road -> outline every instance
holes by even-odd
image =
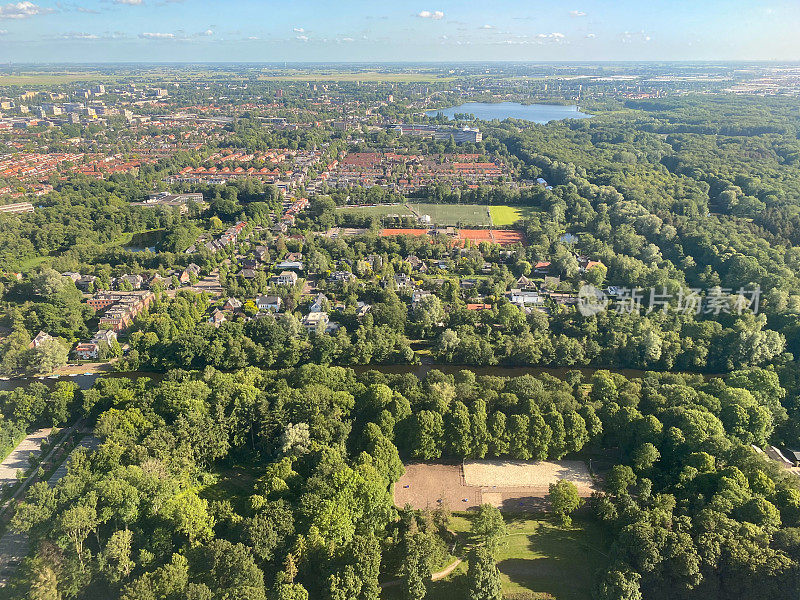
[[[0,539],[0,588],[5,587],[10,577],[14,574],[21,562],[30,550],[30,543],[27,535],[23,533],[17,533],[9,529]],[[86,435],[73,451],[73,453],[79,449],[84,448],[91,452],[99,445],[100,439],[91,435]],[[48,480],[48,484],[52,487],[67,473],[67,467],[71,454],[67,457]]]
[[[49,436],[52,430],[49,428],[44,428],[36,431],[27,436],[0,464],[0,484],[4,487],[7,485],[12,485],[17,482],[16,474],[18,470],[26,471],[30,466],[29,458],[33,455],[38,455],[41,449],[42,442]]]

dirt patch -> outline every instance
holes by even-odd
[[[394,498],[396,506],[402,507],[409,503],[414,509],[435,508],[444,504],[452,510],[465,510],[489,503],[507,512],[519,512],[546,509],[547,503],[545,499],[549,491],[549,484],[561,479],[567,479],[575,483],[581,496],[589,496],[595,488],[584,463],[577,461],[467,461],[464,465],[449,463],[412,463],[405,466],[405,473],[394,486]]]
[[[582,496],[589,496],[594,489],[592,480],[586,465],[581,461],[557,461],[479,460],[464,461],[463,468],[464,481],[466,485],[504,489],[505,488],[532,488],[546,493],[549,489],[549,485],[563,479],[573,482]]]

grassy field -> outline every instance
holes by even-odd
[[[409,205],[421,215],[425,214],[430,215],[432,224],[443,226],[453,226],[459,224],[465,226],[490,226],[491,222],[485,205],[465,204],[441,204],[415,203]]]
[[[518,221],[529,217],[538,211],[531,207],[515,207],[504,205],[496,205],[490,207],[490,212],[493,225],[501,227],[511,225]]]
[[[393,205],[357,206],[348,206],[336,208],[338,210],[350,214],[362,217],[372,217],[383,218],[389,215],[394,215],[414,217],[413,212],[404,205],[398,204]]]
[[[431,224],[439,226],[454,226],[458,224],[465,226],[487,226],[491,225],[486,206],[482,205],[461,204],[457,205],[452,204],[410,203],[405,205],[387,205],[340,207],[338,210],[361,216],[374,216],[380,218],[392,215],[415,217],[415,213],[421,215],[429,215],[431,219]]]
[[[508,226],[537,212],[533,207],[515,207],[504,205],[489,206],[474,204],[451,204],[409,203],[404,205],[347,206],[336,209],[341,211],[361,216],[373,216],[381,218],[391,215],[408,216],[415,216],[414,211],[420,215],[428,214],[431,218],[431,224],[439,226],[450,226],[461,225],[467,227],[471,226],[486,227],[494,225],[500,227]]]
[[[218,479],[216,483],[202,487],[197,491],[200,497],[209,501],[218,501],[229,500],[237,512],[246,512],[250,496],[253,492],[253,486],[258,476],[263,473],[257,469],[243,466],[236,466],[231,468],[220,468],[216,472]]]
[[[77,82],[111,81],[115,79],[111,76],[93,72],[87,72],[83,72],[31,73],[23,73],[11,75],[0,75],[0,86],[9,86],[16,85],[20,86],[31,85],[52,85],[67,84]]]
[[[590,600],[592,583],[596,578],[596,572],[606,565],[606,549],[601,529],[597,524],[575,518],[571,528],[556,527],[549,519],[530,517],[506,517],[508,533],[497,556],[505,597],[529,600]],[[466,579],[467,565],[464,561],[445,579],[432,583],[427,598],[431,600],[459,600],[466,597]],[[451,528],[458,534],[459,540],[457,554],[462,555],[463,548],[471,543],[469,532],[471,518],[455,514],[451,521]],[[386,588],[382,597],[399,598],[399,588]]]

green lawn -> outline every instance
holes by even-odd
[[[518,221],[529,217],[538,211],[531,207],[519,206],[515,207],[504,205],[496,205],[490,207],[492,225],[500,227],[511,225]]]
[[[404,205],[400,204],[384,204],[372,206],[348,206],[340,207],[336,210],[360,216],[374,216],[380,218],[391,216],[405,216],[414,218],[418,215],[430,215],[432,225],[443,226],[490,226],[491,222],[486,205],[468,204],[443,204],[421,203],[409,203]]]
[[[389,216],[397,216],[414,218],[414,213],[404,205],[400,204],[383,204],[372,206],[346,206],[337,208],[337,210],[343,212],[363,217],[372,217],[383,218]]]
[[[246,512],[256,479],[263,474],[262,470],[252,467],[237,466],[230,468],[220,468],[215,471],[218,479],[215,483],[201,487],[197,492],[200,497],[209,501],[218,501],[229,500],[236,511],[241,515]]]
[[[596,523],[576,518],[571,528],[562,528],[554,525],[552,521],[538,516],[506,516],[508,533],[497,556],[505,597],[523,600],[590,600],[592,586],[598,571],[606,565],[606,546],[601,529]],[[467,565],[464,561],[453,573],[443,580],[432,583],[427,597],[431,600],[460,600],[466,597],[466,577]],[[467,516],[454,515],[451,521],[451,528],[459,534],[460,543],[455,553],[462,557],[464,546],[471,543],[469,534],[470,520]]]
[[[491,222],[486,205],[468,204],[446,204],[414,203],[408,205],[421,215],[428,214],[431,218],[431,223],[440,226],[453,226],[457,225],[468,226],[490,226]]]

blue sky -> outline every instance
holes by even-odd
[[[800,60],[800,1],[694,0],[496,0],[489,2],[427,0],[389,2],[354,0],[285,0],[280,2],[247,0],[84,0],[71,1],[31,0],[8,2],[0,0],[0,62],[234,61],[417,61],[508,60],[548,61],[571,60]]]

